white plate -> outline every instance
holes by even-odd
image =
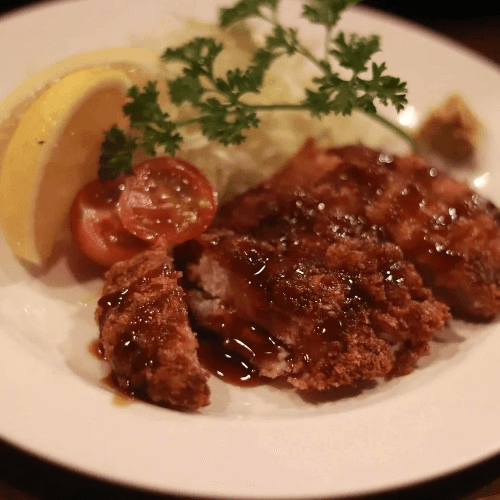
[[[435,343],[432,355],[411,375],[358,394],[346,394],[338,400],[305,402],[292,392],[270,388],[240,389],[213,381],[214,403],[200,414],[183,414],[140,403],[122,405],[100,382],[104,368],[87,351],[88,344],[98,333],[92,317],[99,281],[78,269],[75,263],[64,258],[47,275],[33,276],[14,260],[2,242],[0,278],[0,437],[24,449],[86,474],[132,486],[175,494],[229,498],[309,498],[360,494],[408,485],[446,474],[495,454],[500,450],[500,376],[498,323],[479,327],[454,322],[443,343]],[[173,19],[194,13],[201,19],[214,19],[214,3],[203,0],[124,2],[120,0],[83,0],[47,4],[0,19],[0,99],[31,73],[76,52],[114,46],[135,45],[149,46]],[[411,104],[418,122],[421,112],[454,90],[462,93],[485,124],[486,134],[478,158],[480,169],[472,173],[483,193],[500,203],[498,159],[500,155],[500,74],[495,66],[419,28],[361,8],[344,15],[344,28],[361,33],[381,33],[385,57],[391,71],[409,81]],[[287,14],[292,20],[297,13],[298,2],[290,2]],[[312,41],[319,39],[316,32],[307,32]]]

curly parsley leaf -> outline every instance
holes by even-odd
[[[307,89],[304,105],[314,115],[319,116],[333,113],[345,115],[350,115],[355,108],[372,115],[376,114],[376,101],[386,106],[392,104],[398,112],[403,109],[406,102],[406,84],[399,79],[391,76],[385,75],[386,67],[385,63],[378,65],[373,61],[368,71],[368,66],[372,56],[380,50],[380,42],[378,36],[362,37],[353,34],[347,37],[341,31],[332,43],[333,47],[328,51],[337,61],[339,66],[350,71],[350,76],[341,77],[338,72],[333,72],[330,64],[326,61],[322,61],[323,76],[315,78],[313,82],[317,85],[316,89]],[[371,79],[369,74],[371,69]]]
[[[367,65],[374,54],[380,51],[380,38],[375,35],[367,37],[361,37],[355,34],[351,34],[347,39],[343,32],[340,32],[334,41],[335,48],[330,49],[330,54],[334,56],[342,67],[353,70],[356,74],[367,70]]]
[[[254,17],[263,17],[266,9],[276,12],[280,0],[240,0],[233,6],[229,8],[221,8],[219,14],[219,25],[224,28],[234,23],[244,21]]]
[[[223,49],[223,44],[216,42],[213,38],[203,37],[198,37],[177,48],[167,48],[162,55],[162,59],[166,62],[178,61],[186,64],[184,72],[190,76],[196,78],[203,75],[213,75],[213,65],[217,57]]]
[[[129,92],[129,100],[123,109],[130,119],[132,134],[128,135],[114,127],[106,135],[101,158],[102,175],[118,175],[119,171],[129,172],[134,151],[139,148],[154,156],[159,148],[173,155],[181,144],[182,138],[178,131],[182,126],[197,123],[206,137],[226,145],[239,144],[245,140],[245,132],[260,125],[259,114],[285,109],[306,110],[314,116],[323,116],[331,113],[347,115],[357,110],[367,113],[412,143],[412,139],[396,125],[377,115],[377,104],[392,105],[399,111],[406,105],[406,83],[388,74],[386,64],[372,61],[373,56],[381,50],[379,36],[361,36],[334,30],[346,8],[361,0],[303,0],[302,16],[312,24],[324,26],[324,54],[320,56],[312,52],[301,40],[297,29],[283,25],[279,20],[279,0],[238,0],[232,7],[220,9],[219,24],[224,28],[238,22],[256,18],[270,24],[270,31],[265,35],[263,46],[256,48],[249,67],[232,69],[222,74],[215,74],[216,61],[224,49],[224,45],[209,37],[197,37],[178,47],[165,49],[161,59],[166,63],[180,63],[182,67],[179,75],[167,81],[171,102],[175,105],[189,104],[195,113],[191,117],[175,122],[159,107],[157,85],[152,81],[141,90],[133,86]],[[272,104],[249,104],[245,98],[250,94],[260,94],[267,71],[277,59],[297,54],[302,56],[319,69],[320,75],[314,78],[304,91],[304,98],[298,102],[280,102]]]
[[[169,115],[162,110],[158,102],[158,92],[156,82],[149,82],[142,91],[135,86],[129,89],[128,95],[132,100],[123,106],[124,113],[129,116],[131,128],[142,133],[137,142],[138,146],[150,155],[156,156],[156,146],[162,146],[167,153],[174,154],[183,139],[177,131],[177,127],[170,119]]]
[[[362,0],[311,0],[305,4],[304,3],[302,15],[312,23],[328,26],[333,26],[337,24],[340,19],[342,13],[350,6],[358,3]]]
[[[106,132],[105,139],[102,146],[100,158],[100,168],[98,174],[101,179],[111,179],[116,177],[122,172],[127,174],[132,172],[132,161],[133,155],[138,146],[135,139],[126,135],[125,132],[116,126],[113,126],[110,130]]]
[[[132,161],[135,151],[140,148],[149,154],[155,157],[157,147],[161,147],[169,154],[175,154],[182,140],[181,136],[177,131],[177,127],[170,119],[168,113],[163,112],[158,102],[157,82],[149,82],[142,91],[136,86],[131,87],[128,92],[129,101],[123,107],[124,113],[129,117],[131,130],[135,131],[135,135],[128,135],[122,130],[115,126],[106,132],[105,139],[103,143],[100,159],[99,177],[103,179],[117,177],[121,172],[132,173]]]
[[[205,113],[200,119],[201,128],[205,136],[211,140],[216,140],[224,145],[239,144],[245,140],[244,131],[258,126],[259,122],[256,112],[242,107],[236,107],[232,109],[213,98],[208,100],[203,104],[202,109]]]

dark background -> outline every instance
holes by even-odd
[[[462,2],[446,0],[364,0],[364,4],[383,9],[408,18],[426,23],[438,20],[458,20],[474,18],[478,18],[500,14],[500,8],[495,0],[489,2],[484,0],[480,0],[475,2]],[[0,2],[0,13],[6,12],[12,9],[26,5],[40,3],[36,1],[16,0],[4,0]],[[164,0],[167,1],[178,1],[176,0]]]
[[[421,22],[425,24],[440,21],[467,20],[473,18],[479,19],[490,16],[500,15],[500,9],[496,1],[489,2],[481,0],[474,2],[463,2],[447,0],[436,0],[432,1],[428,0],[365,0],[363,4],[383,9],[399,15],[405,17]]]
[[[362,3],[389,11],[405,17],[426,23],[435,20],[456,20],[472,18],[477,18],[500,14],[500,10],[496,1],[489,2],[482,0],[471,3],[445,0],[366,0]],[[16,0],[3,0],[0,4],[0,13],[22,6],[29,4],[36,4],[36,1]],[[178,1],[176,0],[164,0],[167,1]]]
[[[364,0],[363,4],[389,12],[416,22],[452,38],[500,64],[500,8],[497,0],[489,1],[481,0],[473,2],[463,2],[447,0]],[[36,5],[40,1],[14,0],[0,0],[0,15],[14,9],[25,6]],[[126,0],[122,3],[126,8]],[[164,0],[168,1],[182,1],[180,0]]]

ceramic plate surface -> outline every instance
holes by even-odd
[[[59,464],[96,477],[131,486],[165,493],[223,498],[310,498],[369,493],[404,486],[455,471],[500,451],[500,362],[500,335],[498,323],[478,326],[455,321],[433,346],[432,353],[413,374],[358,393],[346,393],[325,400],[305,401],[292,391],[266,387],[243,389],[212,381],[213,404],[198,414],[180,413],[141,403],[123,404],[100,382],[106,370],[89,352],[88,346],[98,333],[92,317],[101,281],[65,255],[45,274],[30,273],[11,256],[4,243],[0,241],[0,436],[14,445]],[[173,25],[195,14],[200,20],[215,20],[216,3],[205,0],[164,1],[85,0],[49,3],[0,18],[0,100],[31,74],[61,59],[80,52],[116,46],[151,46]],[[500,203],[500,95],[500,73],[496,66],[422,29],[361,7],[344,14],[343,23],[345,30],[382,35],[384,55],[390,70],[408,82],[410,106],[407,116],[417,125],[424,112],[454,90],[462,94],[486,127],[476,166],[465,175],[481,193]],[[298,18],[299,2],[289,1],[284,17],[292,22]],[[305,36],[313,43],[320,43],[320,33],[306,27]]]

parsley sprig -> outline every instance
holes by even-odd
[[[372,61],[374,54],[380,51],[380,39],[377,35],[363,36],[336,31],[335,27],[346,8],[361,0],[304,0],[302,14],[309,22],[323,26],[325,35],[323,56],[316,55],[301,41],[297,29],[285,26],[279,20],[278,12],[280,0],[239,0],[232,7],[220,9],[219,24],[224,29],[235,23],[255,18],[266,21],[271,27],[263,45],[256,50],[249,67],[230,70],[223,75],[215,74],[214,69],[217,57],[224,49],[224,45],[209,37],[198,37],[176,48],[167,48],[161,56],[165,63],[182,63],[182,73],[167,83],[172,103],[179,106],[187,103],[198,113],[193,117],[175,121],[159,106],[156,82],[149,82],[142,90],[135,86],[128,91],[129,102],[123,108],[130,121],[132,133],[128,134],[116,126],[108,131],[102,148],[100,178],[116,177],[121,171],[130,172],[134,152],[139,148],[154,156],[158,149],[172,155],[179,149],[182,139],[178,129],[197,122],[206,138],[226,145],[239,144],[245,140],[245,132],[259,126],[261,112],[285,110],[304,110],[319,117],[331,114],[349,115],[355,110],[361,110],[390,128],[413,145],[412,138],[396,125],[377,114],[376,103],[393,107],[400,112],[406,103],[406,83],[395,77],[388,75],[385,63],[378,64]],[[250,94],[260,94],[266,73],[277,58],[295,54],[303,56],[319,70],[319,75],[313,78],[301,101],[270,104],[251,104],[245,99]]]

